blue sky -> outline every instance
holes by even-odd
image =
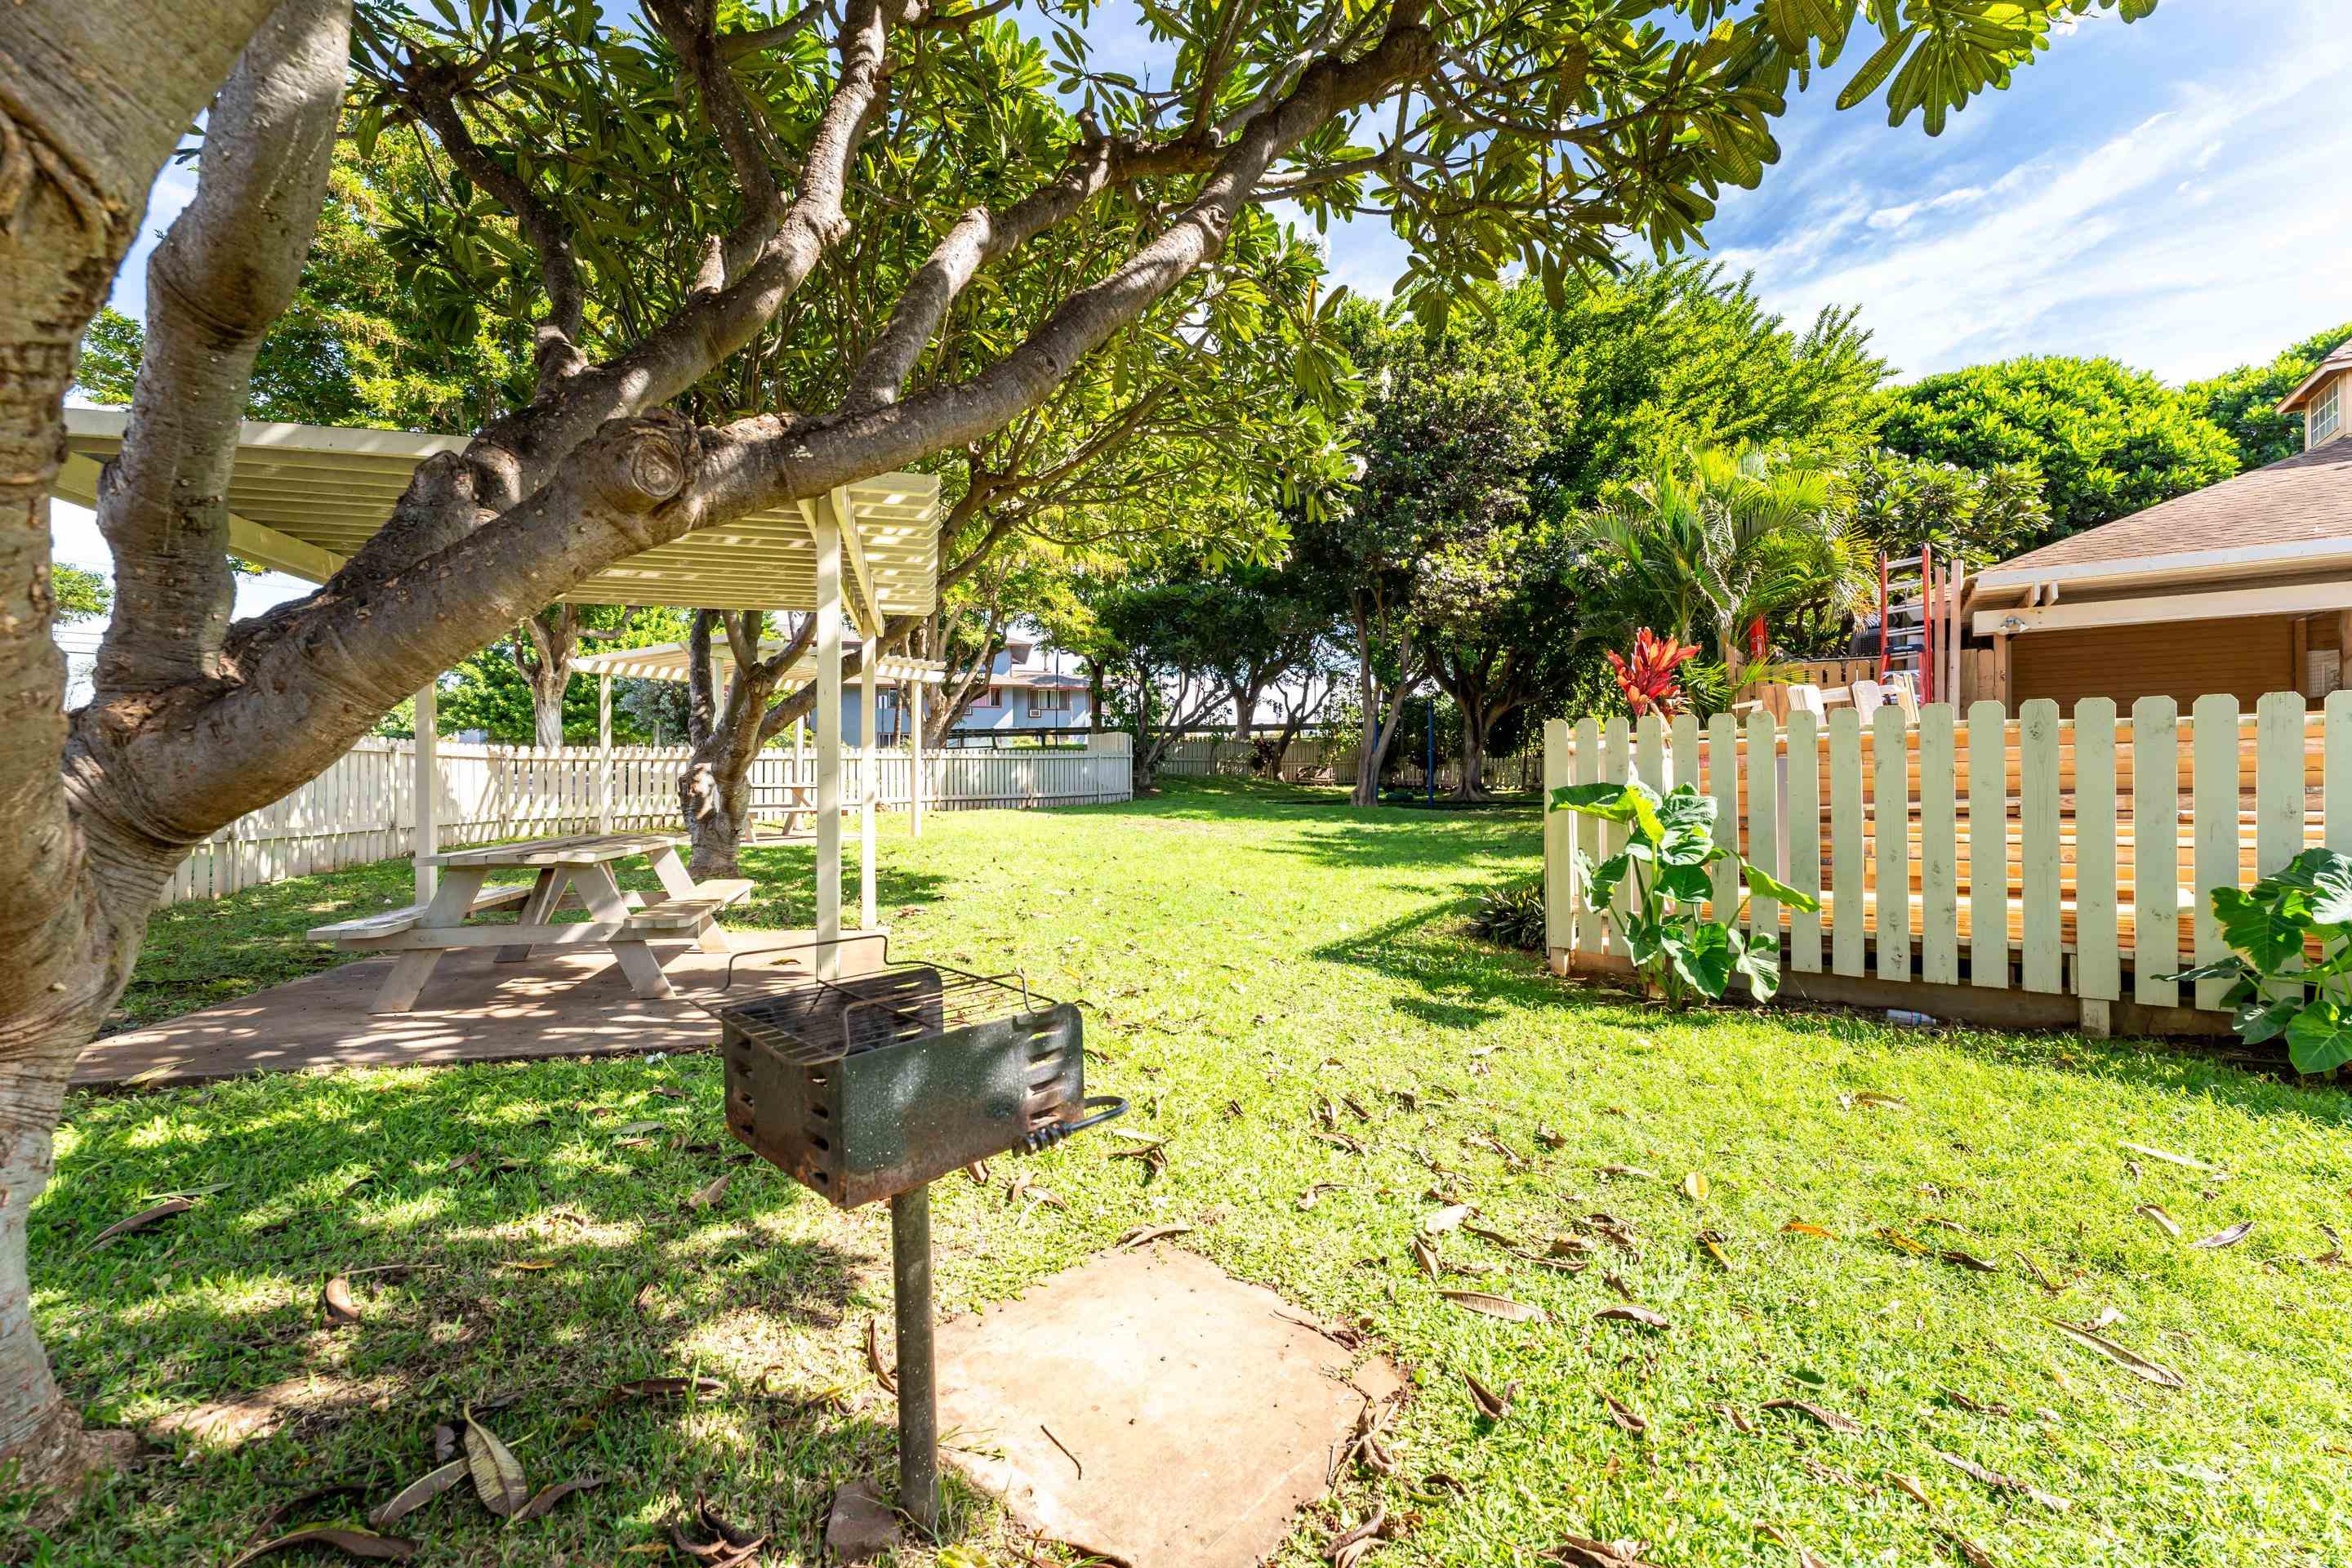
[[[1874,106],[1836,113],[1833,81],[1800,99],[1782,125],[1783,157],[1756,192],[1730,192],[1708,234],[1713,257],[1754,275],[1764,300],[1800,322],[1827,304],[1858,304],[1878,348],[1906,378],[2025,352],[2110,354],[2179,382],[2271,355],[2294,340],[2352,317],[2352,0],[2163,0],[2155,17],[2130,26],[2094,15],[2000,92],[1980,99],[1932,140],[1912,123],[1895,131]],[[1402,269],[1402,247],[1381,223],[1360,220],[1331,231],[1331,269],[1340,282],[1384,297]],[[1097,43],[1097,65],[1164,75],[1166,57],[1113,6]],[[107,554],[85,511],[56,508],[58,557],[100,565]],[[192,173],[173,166],[158,182],[146,228],[159,233],[193,191]],[[115,288],[118,307],[139,314],[148,240],[135,249]],[[296,586],[265,579],[241,584],[240,611],[248,613]]]

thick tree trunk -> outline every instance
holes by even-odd
[[[1451,796],[1457,801],[1473,802],[1489,799],[1484,786],[1483,770],[1486,753],[1490,718],[1483,702],[1474,700],[1465,701],[1457,695],[1457,703],[1463,717],[1464,740],[1461,773]]]
[[[558,748],[564,744],[564,699],[569,678],[569,668],[554,669],[542,666],[530,672],[530,678],[534,710],[535,744],[541,749]]]

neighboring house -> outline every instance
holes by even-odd
[[[2109,696],[2125,714],[2140,696],[2170,695],[2185,708],[2201,694],[2231,692],[2247,705],[2267,691],[2295,690],[2315,700],[2345,685],[2344,652],[2352,640],[2352,348],[2339,348],[2278,406],[2282,414],[2302,414],[2307,429],[2305,452],[2001,563],[1978,575],[1969,588],[1969,629],[1993,640],[1995,671],[1988,695],[2016,706],[2037,698],[2055,699],[2065,710],[2084,696]]]
[[[946,743],[952,745],[1010,733],[1087,728],[1091,710],[1088,681],[1075,670],[1079,661],[1049,649],[1034,637],[1015,637],[992,659],[988,684],[954,726]],[[908,717],[898,692],[886,685],[878,693],[878,738],[883,744],[904,744]],[[845,695],[844,743],[862,743],[854,679]],[[926,693],[927,711],[941,699],[937,688]],[[845,639],[845,651],[856,648],[855,637]]]
[[[1049,649],[1035,639],[1015,637],[992,662],[987,689],[979,694],[951,731],[956,737],[1028,731],[1085,729],[1091,723],[1089,684],[1075,658]]]

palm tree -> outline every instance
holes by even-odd
[[[1619,559],[1626,570],[1625,587],[1645,622],[1685,642],[1700,628],[1713,633],[1729,688],[1738,687],[1741,629],[1757,617],[1843,591],[1853,575],[1853,555],[1832,510],[1832,476],[1824,469],[1744,444],[1691,447],[1588,516],[1583,531],[1588,542]]]

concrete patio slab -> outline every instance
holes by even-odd
[[[1337,1453],[1349,1440],[1367,1399],[1386,1399],[1402,1384],[1394,1368],[1376,1358],[1357,1368],[1355,1356],[1272,1291],[1232,1279],[1198,1254],[1168,1247],[1104,1255],[1042,1283],[1016,1300],[940,1325],[936,1344],[941,1440],[949,1460],[1045,1537],[1134,1568],[1255,1568],[1285,1541],[1297,1508],[1322,1496]]]
[[[357,961],[157,1025],[101,1038],[82,1053],[72,1079],[76,1087],[184,1084],[264,1071],[395,1065],[432,1065],[699,1049],[716,1042],[719,1026],[683,993],[723,983],[726,955],[699,953],[683,943],[655,943],[656,954],[678,994],[660,999],[635,997],[610,951],[541,953],[518,963],[497,963],[493,948],[459,949],[444,956],[413,1012],[373,1015],[369,1007],[393,961],[389,958]]]

